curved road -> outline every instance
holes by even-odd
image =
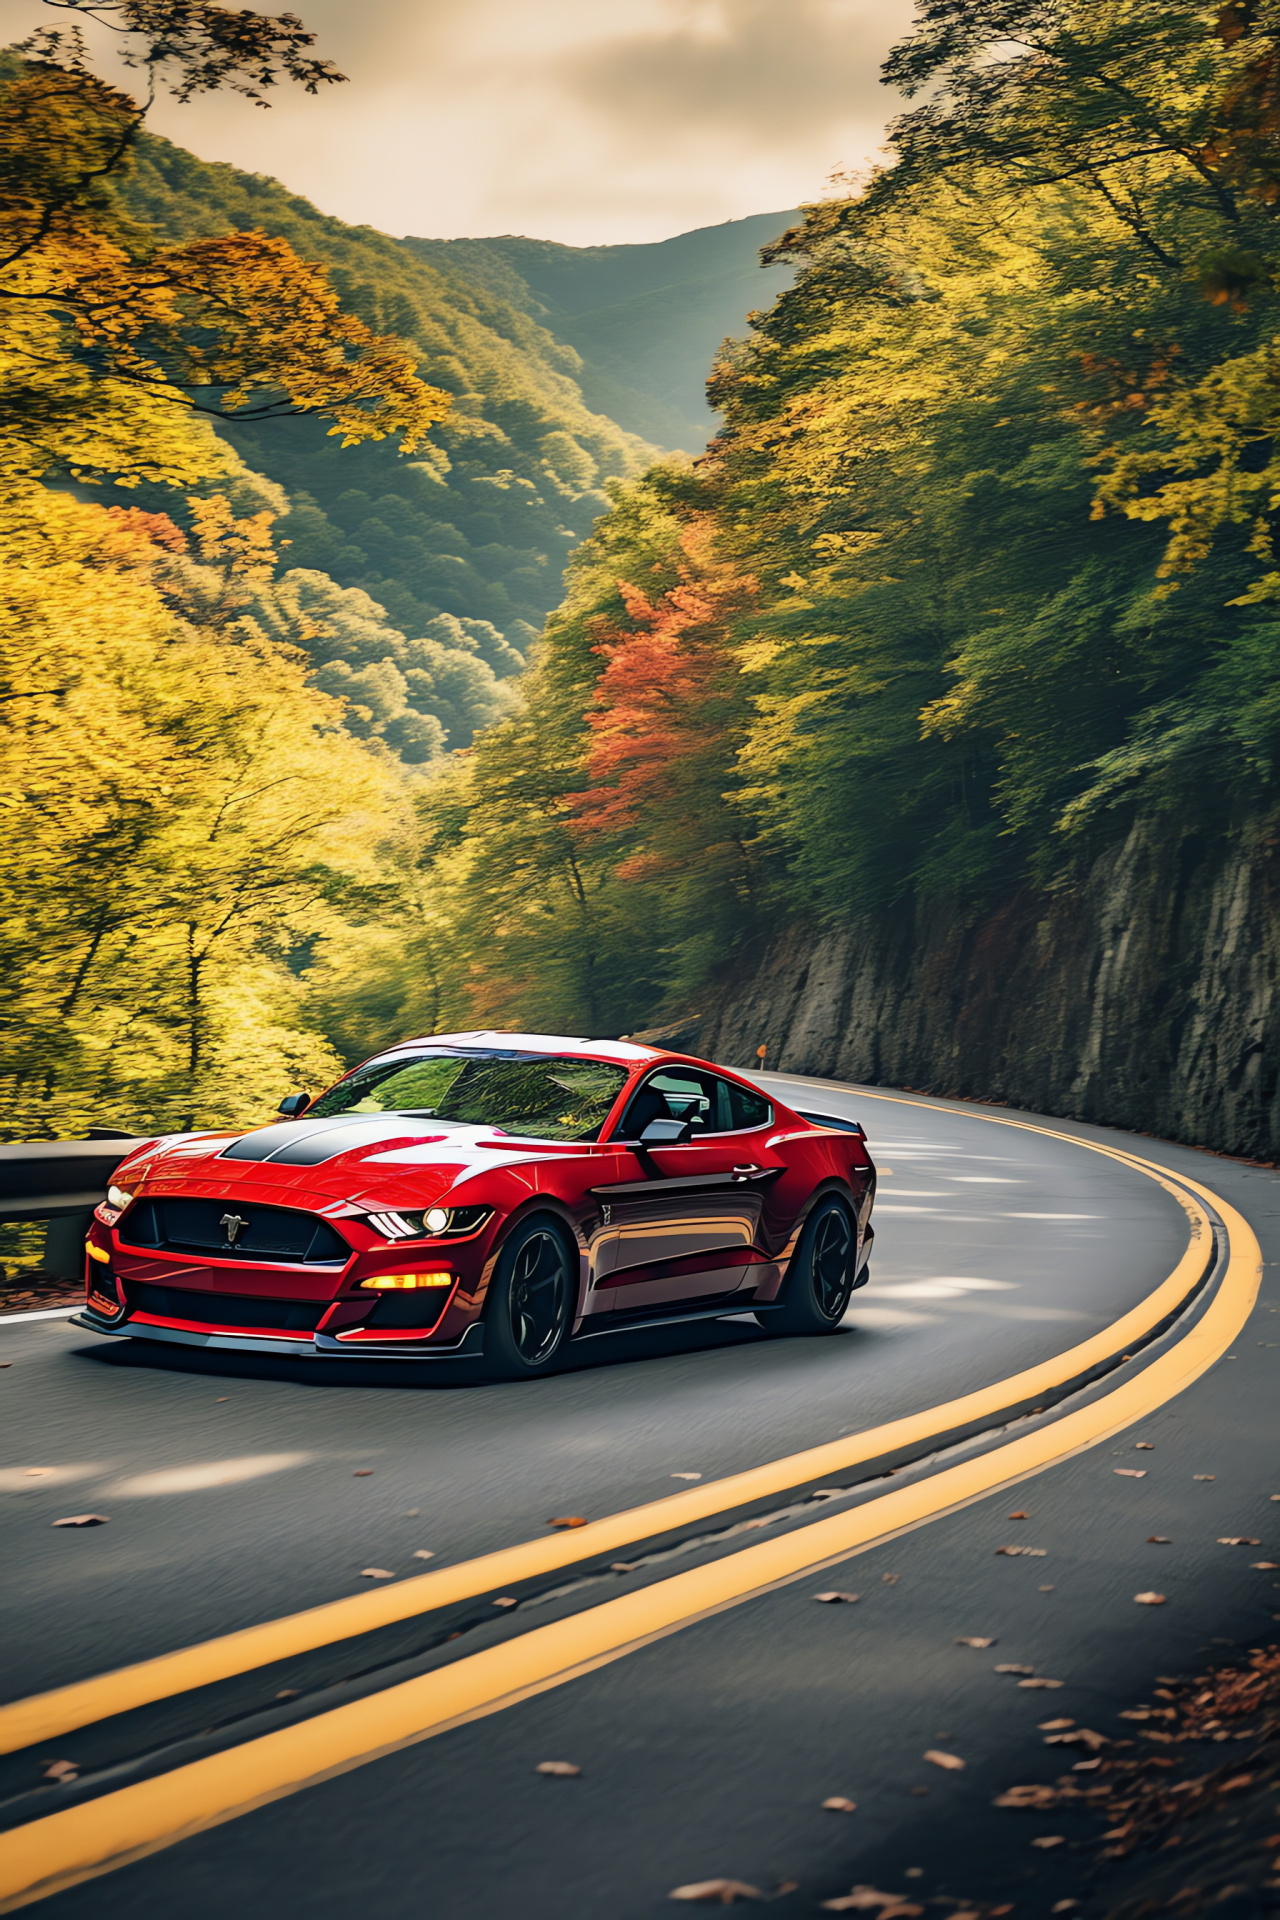
[[[1141,1425],[1023,1484],[874,1548],[831,1572],[759,1594],[594,1671],[52,1896],[52,1915],[124,1915],[163,1901],[200,1920],[236,1903],[249,1916],[296,1908],[319,1920],[371,1904],[380,1915],[657,1917],[675,1885],[727,1875],[781,1896],[797,1914],[861,1881],[966,1900],[1025,1885],[1032,1912],[1070,1883],[1071,1862],[1027,1852],[1033,1827],[982,1839],[992,1793],[1044,1766],[1037,1724],[1048,1697],[990,1671],[1000,1657],[1062,1678],[1051,1704],[1096,1726],[1108,1700],[1280,1616],[1278,1578],[1217,1544],[1222,1535],[1255,1535],[1280,1560],[1280,1505],[1270,1504],[1265,1432],[1280,1361],[1280,1301],[1268,1263],[1259,1304],[1232,1354]],[[0,1325],[6,1442],[0,1479],[9,1572],[0,1607],[9,1701],[370,1589],[369,1566],[402,1578],[545,1535],[552,1516],[607,1516],[941,1404],[1073,1348],[1149,1297],[1188,1247],[1187,1213],[1167,1191],[1134,1168],[975,1108],[785,1079],[787,1098],[862,1118],[881,1173],[873,1276],[833,1340],[771,1341],[748,1320],[595,1341],[557,1377],[523,1386],[471,1385],[452,1375],[219,1356],[92,1339],[57,1318]],[[6,1822],[19,1823],[198,1759],[202,1737],[222,1750],[451,1658],[415,1624],[359,1638],[43,1742],[0,1763]],[[1200,1181],[1242,1210],[1275,1262],[1276,1175],[1214,1157],[1050,1120],[1055,1133],[1114,1143]],[[509,1614],[477,1599],[444,1623],[471,1652],[613,1597],[605,1567],[547,1583]],[[653,1578],[691,1560],[688,1543],[663,1541]],[[54,1519],[88,1511],[110,1516],[106,1527],[54,1529]],[[1157,1577],[1170,1602],[1157,1614],[1131,1604]],[[815,1591],[853,1587],[858,1605],[813,1605]],[[964,1756],[963,1773],[923,1763],[930,1747]],[[582,1768],[572,1779],[537,1774],[548,1758]],[[760,1538],[739,1520],[721,1555]],[[55,1761],[75,1763],[78,1779],[45,1783]],[[854,1815],[821,1810],[831,1794],[856,1800]],[[956,1645],[966,1635],[994,1639],[996,1654]],[[1038,1554],[997,1557],[1010,1535]]]

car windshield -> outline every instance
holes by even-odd
[[[346,1115],[405,1113],[453,1123],[488,1127],[505,1133],[550,1140],[594,1140],[628,1076],[626,1069],[606,1063],[561,1057],[485,1054],[436,1051],[375,1062],[355,1071],[308,1108],[306,1118]]]

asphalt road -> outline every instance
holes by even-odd
[[[990,1812],[991,1795],[1014,1780],[1048,1777],[1038,1725],[1049,1707],[1092,1725],[1222,1644],[1276,1631],[1280,1576],[1250,1566],[1280,1547],[1274,1415],[1280,1348],[1276,1174],[1192,1151],[1048,1121],[1085,1139],[1114,1141],[1206,1183],[1249,1218],[1268,1261],[1260,1303],[1233,1354],[1133,1432],[1048,1470],[1019,1490],[1020,1523],[1000,1495],[863,1554],[836,1573],[761,1595],[548,1692],[284,1799],[52,1898],[51,1913],[106,1917],[176,1903],[189,1918],[299,1910],[318,1920],[368,1907],[387,1915],[657,1917],[675,1885],[727,1875],[766,1891],[795,1880],[786,1911],[807,1914],[857,1881],[926,1896],[1013,1900],[1019,1913],[1047,1912],[1083,1872],[1073,1856],[1029,1849],[1044,1820]],[[601,1516],[664,1497],[694,1473],[709,1481],[940,1403],[1072,1347],[1150,1294],[1186,1247],[1186,1215],[1165,1191],[1133,1169],[1040,1134],[991,1125],[983,1110],[787,1084],[789,1099],[861,1117],[882,1174],[873,1278],[832,1340],[770,1341],[746,1321],[592,1342],[581,1364],[532,1385],[476,1385],[431,1373],[220,1357],[92,1339],[59,1320],[0,1325],[6,1445],[0,1483],[8,1573],[0,1603],[4,1698],[12,1699],[361,1590],[368,1565],[403,1576],[470,1558],[544,1533],[552,1515]],[[41,1778],[51,1759],[71,1759],[89,1776],[145,1752],[176,1765],[212,1721],[225,1741],[270,1724],[278,1693],[378,1684],[421,1650],[405,1628],[64,1737],[54,1752],[14,1756],[0,1772],[12,1822],[61,1804]],[[522,1631],[536,1616],[456,1615],[467,1647]],[[1064,1682],[1054,1693],[1021,1690],[993,1665],[1025,1663]],[[598,1583],[544,1602],[560,1615],[599,1599]],[[55,1530],[53,1519],[85,1510],[109,1515],[109,1526]],[[921,1757],[938,1746],[965,1758],[964,1771],[942,1772]],[[826,1586],[858,1589],[857,1606],[813,1604]],[[1167,1606],[1135,1609],[1132,1594],[1159,1581]],[[1044,1557],[996,1557],[1011,1533]],[[548,1758],[581,1767],[573,1779],[535,1773]],[[1217,1545],[1226,1534],[1259,1537],[1257,1553]],[[821,1810],[831,1794],[856,1800],[856,1814]],[[958,1636],[992,1637],[991,1651],[956,1645]]]

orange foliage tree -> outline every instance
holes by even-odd
[[[676,923],[668,933],[681,941],[690,935],[685,922],[724,927],[726,910],[751,905],[756,881],[749,826],[739,801],[737,762],[747,720],[741,674],[731,635],[752,610],[756,583],[723,567],[712,551],[708,520],[701,516],[682,531],[679,584],[652,598],[631,582],[618,582],[629,627],[601,615],[591,624],[596,650],[606,662],[588,710],[587,787],[564,798],[573,829],[584,849],[610,860],[617,880],[659,886]]]

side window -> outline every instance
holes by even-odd
[[[654,1118],[676,1118],[691,1125],[693,1139],[767,1125],[772,1111],[769,1102],[762,1096],[728,1082],[715,1075],[681,1067],[661,1068],[648,1077],[632,1098],[619,1130],[619,1137],[638,1137]]]
[[[730,1112],[730,1125],[732,1130],[739,1130],[762,1127],[770,1124],[772,1113],[771,1105],[763,1095],[732,1083],[723,1083],[727,1090]]]

